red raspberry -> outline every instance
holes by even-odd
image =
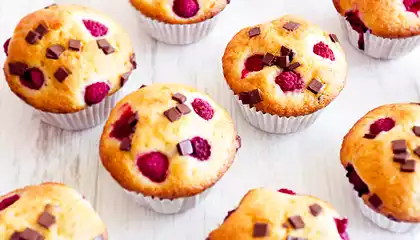
[[[179,17],[186,18],[190,18],[196,15],[199,10],[199,5],[197,1],[198,0],[175,0],[173,4],[173,10]]]
[[[163,154],[159,152],[150,152],[152,153],[148,153],[141,156],[137,159],[137,165],[141,173],[152,181],[158,183],[164,182],[166,180],[168,172],[169,164],[168,158]]]
[[[348,221],[349,220],[345,218],[343,219],[334,218],[339,234],[342,239],[343,240],[350,240],[350,239],[347,232]]]
[[[96,37],[100,37],[106,35],[108,32],[108,28],[104,25],[98,22],[91,20],[83,20],[83,22],[86,28],[88,29],[92,36]]]
[[[283,189],[279,189],[278,192],[279,192],[290,195],[295,195],[297,194],[293,191],[288,189],[282,188]]]
[[[20,77],[20,80],[23,85],[29,88],[34,90],[38,90],[43,86],[44,82],[44,76],[42,72],[42,71],[37,68],[31,68],[27,70],[26,70],[23,76]]]
[[[377,135],[383,131],[385,131],[386,132],[391,130],[395,125],[395,121],[391,118],[387,117],[389,118],[385,118],[379,119],[373,123],[370,127],[370,133],[376,135]]]
[[[420,1],[418,0],[403,0],[403,3],[406,8],[407,11],[415,13],[417,15],[418,15],[418,11],[420,11]]]
[[[4,199],[0,202],[0,211],[1,211],[7,208],[13,204],[20,199],[20,196],[18,195],[13,195]]]
[[[110,89],[110,86],[107,84],[103,82],[97,82],[86,87],[85,94],[85,101],[88,106],[93,105],[101,102],[107,95]]]
[[[6,56],[8,56],[8,49],[10,42],[11,38],[7,39],[3,45],[4,53],[5,51]]]
[[[193,148],[193,152],[191,155],[191,156],[196,158],[201,161],[204,161],[209,159],[211,155],[211,147],[207,140],[204,139],[200,137],[194,137],[191,141]]]
[[[197,98],[192,102],[192,106],[195,112],[202,118],[206,120],[208,120],[212,119],[214,114],[214,110],[210,104],[206,101],[202,99],[198,98]]]
[[[246,77],[247,76],[249,72],[259,71],[263,69],[263,64],[262,60],[264,56],[262,55],[254,55],[250,57],[245,61],[245,67],[242,71],[242,75],[241,77],[242,79]]]
[[[313,46],[313,51],[315,54],[327,59],[330,59],[331,61],[335,61],[335,57],[333,52],[329,47],[328,45],[322,42],[320,42]]]
[[[296,73],[292,71],[285,71],[287,72],[283,72],[278,76],[276,77],[275,82],[279,85],[283,92],[293,91],[297,90],[301,90],[304,86],[304,83],[299,73]]]
[[[135,132],[135,127],[138,121],[137,116],[137,114],[132,111],[131,107],[127,104],[122,107],[123,111],[123,112],[120,117],[113,125],[112,132],[111,130],[110,136],[117,139],[121,141],[125,139],[125,138],[129,138],[131,134]]]

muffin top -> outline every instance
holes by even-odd
[[[139,89],[121,100],[113,110],[104,128],[100,143],[100,156],[105,167],[125,190],[141,193],[147,196],[152,196],[167,199],[191,196],[200,193],[214,184],[225,173],[232,163],[240,142],[229,114],[219,106],[208,96],[189,87],[176,84],[156,84]]]
[[[105,225],[91,206],[79,193],[67,186],[55,183],[45,183],[37,186],[30,186],[16,190],[0,197],[0,239],[4,239],[17,240],[21,239],[30,240],[54,240],[58,239],[67,240],[104,240],[108,239]]]
[[[295,16],[288,15],[279,19],[252,27],[245,28],[235,35],[226,48],[223,58],[223,68],[225,78],[230,87],[243,103],[255,106],[257,110],[274,115],[287,116],[300,116],[312,113],[326,106],[335,99],[344,87],[347,71],[347,65],[344,52],[338,41],[336,35],[326,32],[304,20]]]
[[[376,211],[393,220],[408,222],[420,222],[420,203],[418,199],[420,192],[420,174],[416,163],[420,158],[420,105],[412,103],[406,104],[394,104],[381,106],[369,112],[356,123],[344,138],[341,151],[341,162],[348,172],[347,177],[366,204]]]
[[[52,5],[46,8],[27,15],[18,24],[10,41],[6,42],[5,47],[7,57],[4,67],[6,79],[12,91],[27,103],[40,110],[57,113],[68,113],[80,111],[88,106],[101,102],[107,95],[111,95],[121,88],[135,67],[133,49],[128,35],[122,28],[111,19],[104,15],[86,7],[74,5]]]
[[[188,24],[201,22],[213,17],[223,10],[230,1],[231,0],[130,0],[133,6],[146,16],[162,22],[173,24]]]
[[[417,0],[333,0],[336,10],[343,16],[345,16],[355,30],[359,32],[364,32],[369,31],[375,35],[388,38],[408,37],[420,34],[420,19],[418,16],[418,12],[420,9],[420,5]]]
[[[238,208],[229,212],[222,225],[217,229],[210,233],[208,240],[238,239],[245,240],[258,239],[277,240],[281,239],[288,240],[349,240],[347,232],[346,234],[347,223],[347,219],[341,219],[336,211],[328,204],[312,196],[299,196],[287,189],[282,189],[277,192],[267,189],[262,188],[249,191],[241,201]]]

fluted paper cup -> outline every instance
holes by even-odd
[[[420,229],[420,224],[418,223],[399,222],[392,220],[389,218],[379,213],[378,213],[365,204],[364,200],[362,198],[358,197],[357,193],[355,193],[355,197],[356,197],[362,214],[378,226],[383,229],[393,232],[397,233],[418,232]]]
[[[143,195],[140,193],[133,192],[125,190],[124,191],[132,197],[140,206],[148,208],[158,213],[165,214],[174,214],[181,213],[196,207],[198,205],[206,198],[210,190],[211,189],[207,189],[207,190],[197,195],[192,196],[184,198],[168,199],[161,199],[153,197]]]
[[[385,38],[379,37],[374,35],[368,31],[364,35],[364,50],[359,49],[358,43],[359,39],[359,33],[354,30],[353,29],[348,21],[343,16],[339,15],[339,16],[343,30],[347,33],[349,41],[355,48],[367,55],[374,58],[383,59],[395,59],[403,56],[411,52],[420,45],[420,36],[416,36],[404,38]]]
[[[242,114],[247,121],[253,126],[266,132],[278,134],[288,134],[297,132],[306,128],[313,124],[323,110],[319,110],[311,114],[306,115],[302,116],[292,117],[283,117],[266,113],[259,111],[254,107],[250,107],[248,104],[243,104],[238,95],[234,95],[235,102],[236,102]]]
[[[159,41],[163,42],[167,44],[184,45],[193,43],[198,41],[207,36],[213,29],[216,24],[217,20],[217,15],[212,18],[198,23],[190,24],[172,24],[166,23],[150,18],[146,16],[141,13],[139,13],[141,23],[150,36],[154,38]]]
[[[107,97],[101,102],[97,104],[90,106],[83,110],[78,112],[65,114],[59,114],[55,113],[45,112],[35,109],[36,115],[44,122],[51,125],[62,129],[75,131],[80,130],[91,128],[100,124],[104,122],[108,117],[111,112],[112,108],[115,106],[122,94],[120,90],[112,95]]]

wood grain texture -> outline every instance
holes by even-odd
[[[182,215],[162,216],[137,206],[117,185],[99,163],[98,154],[98,143],[102,126],[82,132],[66,132],[47,125],[35,118],[30,108],[11,93],[2,74],[0,78],[0,161],[0,193],[5,193],[15,188],[44,181],[61,181],[77,189],[92,202],[109,227],[110,239],[205,239],[207,233],[221,223],[227,211],[233,209],[248,189],[263,186],[275,188],[288,187],[300,193],[309,193],[329,201],[344,215],[350,218],[350,235],[352,239],[404,240],[417,239],[412,235],[397,235],[381,230],[361,216],[353,199],[351,187],[344,176],[344,172],[339,162],[339,151],[342,138],[355,121],[371,109],[381,104],[419,100],[419,71],[416,63],[420,53],[419,49],[406,57],[395,61],[377,61],[364,56],[351,47],[341,31],[337,15],[330,0],[315,1],[307,0],[296,1],[274,0],[235,0],[222,14],[219,24],[213,33],[199,43],[188,46],[171,46],[159,43],[146,36],[141,29],[136,12],[126,0],[61,0],[57,3],[69,2],[84,4],[106,12],[120,22],[130,34],[134,43],[139,67],[123,90],[129,92],[144,84],[155,82],[175,82],[189,84],[208,93],[232,114],[244,143],[231,170],[214,188],[208,199],[199,207]],[[329,106],[319,120],[310,128],[297,134],[285,136],[270,135],[257,130],[246,123],[234,106],[222,74],[221,59],[225,46],[234,34],[243,27],[270,20],[287,13],[299,14],[328,30],[337,33],[347,53],[349,65],[348,85],[339,98]],[[10,1],[0,0],[0,42],[5,41],[9,37],[20,18],[30,12],[48,5],[52,1],[40,0],[18,0]],[[0,53],[0,63],[4,62],[4,55]]]

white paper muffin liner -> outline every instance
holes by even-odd
[[[209,188],[203,192],[197,195],[185,198],[178,198],[170,200],[171,199],[161,199],[143,195],[140,193],[133,192],[125,190],[124,191],[134,199],[140,206],[148,208],[158,213],[165,214],[172,214],[181,213],[196,207],[199,204],[206,198],[210,190]]]
[[[370,220],[381,228],[393,232],[397,233],[418,232],[420,229],[420,223],[416,223],[398,222],[394,221],[383,215],[379,213],[378,213],[372,209],[367,205],[365,203],[363,199],[359,197],[357,193],[355,193],[355,196],[359,205],[362,214]]]
[[[65,114],[61,114],[45,112],[35,109],[35,113],[42,121],[51,125],[62,129],[75,131],[94,127],[104,122],[108,117],[111,112],[112,108],[115,106],[122,94],[120,90],[113,94],[114,95],[109,96],[99,103],[91,106],[83,110],[78,112]]]
[[[217,21],[217,16],[199,23],[189,24],[170,24],[166,23],[150,18],[146,16],[139,12],[141,22],[144,28],[148,33],[152,37],[159,41],[169,44],[184,45],[193,43],[198,41],[207,36],[213,29]]]
[[[420,45],[420,36],[416,36],[405,38],[394,38],[396,39],[378,37],[374,35],[369,32],[364,33],[364,51],[359,49],[358,44],[359,37],[359,33],[353,30],[349,22],[343,16],[339,15],[339,16],[343,30],[347,33],[349,41],[355,48],[367,55],[374,58],[385,59],[393,59],[404,56],[414,50],[418,46]]]
[[[242,114],[247,121],[253,126],[266,132],[280,134],[285,134],[294,133],[304,129],[312,125],[319,116],[322,111],[323,110],[319,110],[311,114],[295,117],[282,117],[261,112],[262,111],[257,111],[255,107],[251,108],[248,104],[243,104],[237,95],[234,95],[235,102],[236,102]]]

